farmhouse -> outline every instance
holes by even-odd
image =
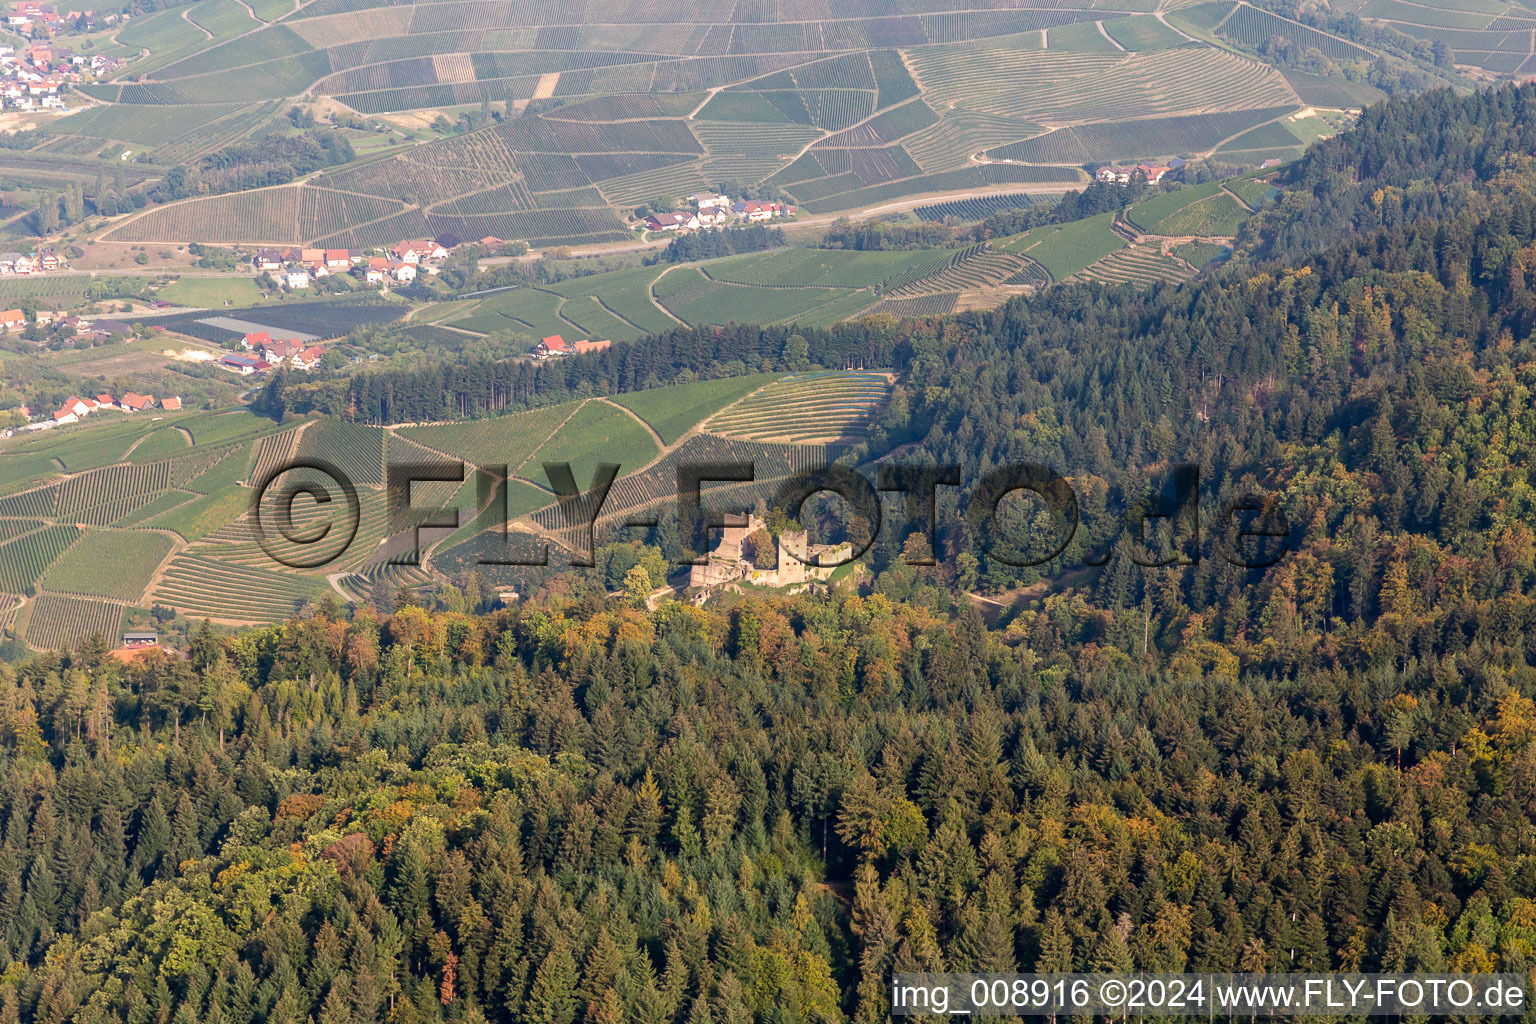
[[[124,632],[121,638],[122,648],[139,648],[158,645],[158,634],[154,632]]]
[[[265,332],[245,333],[240,343],[241,347],[247,350],[258,350],[265,345],[270,344],[272,340],[269,333]]]
[[[52,421],[57,425],[63,425],[78,422],[78,417],[74,413],[64,409],[60,409],[52,414]]]
[[[110,393],[103,393],[93,397],[100,408],[112,408],[116,407],[116,400]]]
[[[732,212],[738,220],[745,220],[749,222],[760,222],[769,220],[775,217],[793,215],[793,207],[787,207],[783,204],[778,202],[748,200],[735,203],[732,208]]]
[[[301,270],[289,271],[285,276],[285,283],[289,289],[304,289],[310,287],[311,281],[310,275],[307,271]]]
[[[730,209],[731,201],[728,196],[711,192],[705,192],[686,196],[687,200],[694,203],[699,211],[715,209]]]
[[[19,330],[26,326],[25,317],[21,309],[13,309],[0,312],[0,327],[10,330]]]
[[[143,395],[129,391],[122,398],[121,405],[126,411],[135,412],[154,408],[156,401],[153,396]]]
[[[396,260],[403,262],[415,264],[425,260],[442,260],[448,256],[448,251],[434,240],[403,240],[390,250]]]
[[[1143,163],[1133,166],[1124,167],[1102,166],[1095,173],[1095,180],[1104,183],[1130,184],[1137,173],[1141,174],[1148,184],[1157,184],[1171,168]]]
[[[300,353],[304,349],[304,344],[296,339],[278,339],[269,341],[262,345],[260,350],[262,358],[272,364],[278,364],[288,360]]]
[[[646,229],[652,231],[669,231],[695,229],[699,226],[699,218],[690,211],[678,211],[670,213],[652,214],[645,219]]]
[[[224,368],[244,376],[265,372],[271,369],[271,365],[264,360],[253,356],[247,356],[236,354],[230,354],[220,358],[219,365]]]
[[[182,403],[179,396],[170,396],[161,400],[160,405],[163,411],[178,411],[182,409]]]
[[[578,355],[607,350],[612,345],[610,340],[593,341],[584,339],[573,343],[571,347],[572,352]]]
[[[402,283],[412,283],[417,277],[417,265],[406,261],[402,261],[392,265],[392,273],[396,280]]]
[[[554,335],[543,338],[534,348],[534,354],[541,359],[546,359],[561,356],[568,354],[568,348],[562,336]]]
[[[351,266],[351,251],[346,249],[325,249],[324,265],[329,268],[345,268]]]
[[[292,356],[290,361],[295,368],[307,371],[314,368],[325,354],[325,349],[316,346],[312,346],[301,351]]]

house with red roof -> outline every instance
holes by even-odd
[[[291,357],[291,363],[295,368],[307,371],[315,367],[324,355],[326,350],[318,346],[312,346],[305,349]]]
[[[25,316],[22,310],[18,309],[0,311],[0,327],[16,330],[25,328],[26,324]]]
[[[121,401],[122,408],[131,412],[141,411],[154,408],[156,403],[153,397],[132,392],[128,392],[123,397]]]
[[[543,338],[534,348],[534,354],[541,360],[568,354],[569,350],[562,336],[554,335]]]
[[[277,364],[288,360],[299,354],[306,347],[298,339],[272,339],[261,347],[261,354],[263,359],[272,364]]]
[[[578,355],[603,351],[611,347],[611,340],[594,341],[584,339],[574,342],[571,347],[573,352]]]
[[[182,409],[182,403],[179,396],[170,396],[161,400],[160,406],[163,410],[170,411],[178,411]]]
[[[245,333],[241,341],[241,347],[247,350],[257,350],[266,345],[270,344],[272,340],[268,332]]]

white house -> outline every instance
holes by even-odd
[[[286,286],[290,289],[302,289],[310,287],[311,281],[310,275],[307,271],[299,270],[288,272],[285,276],[285,280]]]

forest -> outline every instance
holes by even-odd
[[[616,586],[660,559],[643,538],[605,548],[600,569],[553,574],[509,608],[480,580],[351,609],[329,599],[282,624],[225,635],[199,629],[186,657],[113,658],[102,643],[0,666],[0,961],[0,1020],[116,1024],[424,1022],[718,1024],[883,1021],[892,970],[1511,971],[1536,969],[1536,533],[1532,533],[1536,290],[1536,86],[1391,99],[1295,166],[1280,201],[1253,219],[1224,270],[1181,287],[1060,286],[992,312],[801,331],[813,362],[900,366],[903,381],[851,465],[903,446],[905,461],[960,464],[968,480],[1005,462],[1039,461],[1070,479],[1085,526],[1060,563],[1023,569],[987,559],[959,502],[938,533],[937,565],[913,565],[927,541],[911,524],[881,532],[864,581],[839,580],[826,595],[743,594],[699,608]],[[488,361],[287,387],[268,401],[380,422],[478,415],[701,376],[783,367],[786,330],[737,327],[665,335],[540,367]],[[1216,556],[1145,568],[1114,523],[1178,462],[1200,467],[1202,509],[1248,491],[1270,495],[1292,526],[1288,554],[1270,566],[1243,570]],[[990,625],[981,598],[1010,604]]]

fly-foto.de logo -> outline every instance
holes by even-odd
[[[810,556],[789,549],[790,556],[826,569],[862,559],[880,535],[888,503],[898,506],[905,523],[925,534],[928,552],[940,551],[939,536],[956,537],[978,557],[1013,567],[1039,566],[1073,557],[1086,566],[1104,566],[1118,547],[1135,563],[1150,567],[1198,564],[1205,548],[1237,568],[1263,568],[1277,563],[1291,548],[1291,523],[1272,496],[1242,493],[1202,511],[1198,466],[1175,463],[1140,499],[1127,502],[1114,533],[1100,531],[1073,556],[1067,554],[1083,525],[1079,499],[1068,479],[1042,463],[1020,462],[996,466],[971,481],[958,465],[880,465],[873,479],[840,463],[802,470],[772,482],[767,504],[796,520],[814,494],[835,495],[841,504],[848,542]],[[484,566],[551,566],[551,544],[547,536],[509,529],[508,466],[482,466],[446,459],[392,464],[386,468],[384,493],[391,564],[420,565],[422,530],[455,530],[471,515],[496,539],[477,561]],[[725,527],[748,511],[706,501],[708,488],[757,484],[753,461],[679,463],[673,498],[620,518],[603,512],[621,467],[610,462],[597,465],[589,485],[581,488],[569,463],[543,463],[552,505],[559,510],[566,565],[592,567],[597,524],[605,520],[622,530],[656,530],[670,509],[682,550],[668,553],[681,567],[702,564],[711,531]],[[257,482],[251,520],[261,548],[279,564],[300,569],[320,568],[343,556],[357,538],[364,508],[359,489],[341,468],[322,459],[306,459],[274,467]],[[472,473],[476,479],[474,508],[425,507],[412,501],[415,484],[463,484]],[[957,493],[958,535],[940,512],[940,493]],[[932,555],[906,556],[909,565],[935,565]],[[1027,502],[1027,513],[1008,514],[1007,502]]]

